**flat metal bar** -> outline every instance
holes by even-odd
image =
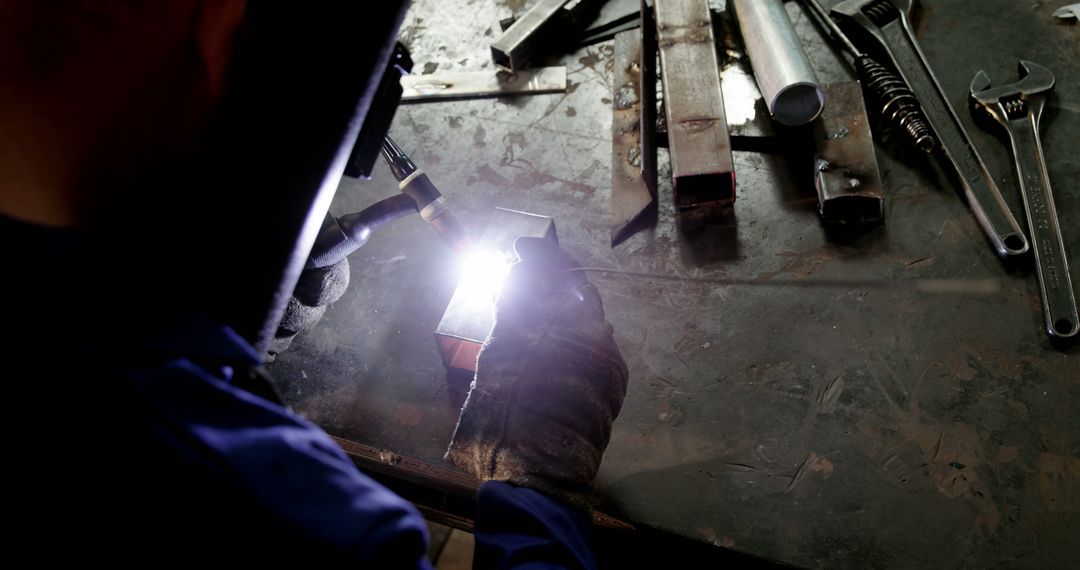
[[[403,89],[402,102],[418,102],[434,100],[491,97],[521,94],[538,94],[564,92],[567,87],[567,72],[565,66],[555,66],[523,70],[515,74],[493,71],[435,73],[426,75],[406,75],[401,78],[401,84]]]
[[[885,208],[882,182],[861,87],[858,81],[829,84],[824,88],[828,104],[815,124],[815,139],[817,150],[815,165],[815,184],[819,199],[819,210],[824,222],[832,226],[856,228],[878,223],[884,220]]]
[[[658,45],[660,57],[675,201],[676,206],[680,211],[697,210],[699,214],[710,215],[715,208],[731,205],[735,200],[735,175],[720,80],[720,71],[708,0],[655,0]]]
[[[655,48],[650,26],[644,24],[639,29],[621,32],[615,36],[613,63],[615,77],[613,99],[612,149],[611,238],[613,247],[630,236],[635,228],[649,211],[655,212],[657,176],[656,161],[657,153],[654,133],[656,122],[655,81]],[[646,17],[651,12],[642,10]]]

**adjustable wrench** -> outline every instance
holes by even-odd
[[[932,71],[913,33],[909,19],[916,0],[845,0],[834,7],[831,13],[851,39],[859,44],[862,50],[873,53],[880,62],[891,64],[918,98],[940,144],[942,164],[956,173],[965,195],[970,209],[999,256],[1006,258],[1027,253],[1029,243],[949,101]]]
[[[970,89],[973,102],[1006,128],[1009,134],[1024,203],[1028,227],[1032,242],[1047,334],[1052,338],[1066,338],[1075,336],[1080,330],[1080,325],[1063,242],[1039,133],[1040,121],[1047,96],[1054,86],[1055,78],[1049,70],[1033,62],[1021,60],[1019,64],[1020,82],[991,89],[991,80],[984,71],[979,71],[972,80]]]

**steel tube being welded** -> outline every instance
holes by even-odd
[[[781,0],[731,0],[730,4],[734,9],[756,80],[774,120],[787,126],[795,126],[809,123],[818,117],[825,103],[824,91],[818,82],[798,36]]]

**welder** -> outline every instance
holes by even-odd
[[[275,402],[259,364],[265,356],[247,341],[267,334],[248,326],[255,297],[282,308],[287,294],[262,287],[268,253],[312,242],[342,168],[335,149],[347,133],[368,78],[350,79],[347,70],[373,67],[355,54],[376,57],[372,35],[393,36],[403,14],[399,3],[328,3],[318,8],[237,0],[74,0],[58,3],[0,0],[0,221],[4,255],[6,443],[6,497],[9,555],[32,549],[36,561],[65,559],[179,563],[347,563],[376,568],[425,567],[426,528],[415,508],[359,472],[325,433]],[[476,567],[589,567],[595,564],[588,545],[590,489],[625,392],[627,372],[596,291],[566,252],[547,241],[518,240],[519,257],[497,302],[497,322],[480,356],[476,375],[446,456],[451,463],[481,479],[476,518]],[[284,188],[298,181],[312,190],[294,225],[285,215],[297,215]],[[240,100],[236,85],[281,76],[281,83]],[[275,267],[284,281],[295,283],[307,252]],[[331,144],[291,136],[306,129],[336,133]],[[357,98],[339,105],[339,95],[352,89]],[[296,77],[326,81],[298,86]],[[283,152],[309,153],[290,161]]]

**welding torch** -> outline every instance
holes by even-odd
[[[422,218],[431,225],[456,254],[464,252],[471,243],[463,227],[458,223],[440,193],[425,172],[416,166],[404,152],[390,137],[386,135],[381,147],[381,153],[398,182],[401,193],[382,200],[361,211],[336,218],[328,213],[313,246],[306,265],[308,269],[328,266],[338,262],[363,245],[378,226],[413,213],[419,213]]]

